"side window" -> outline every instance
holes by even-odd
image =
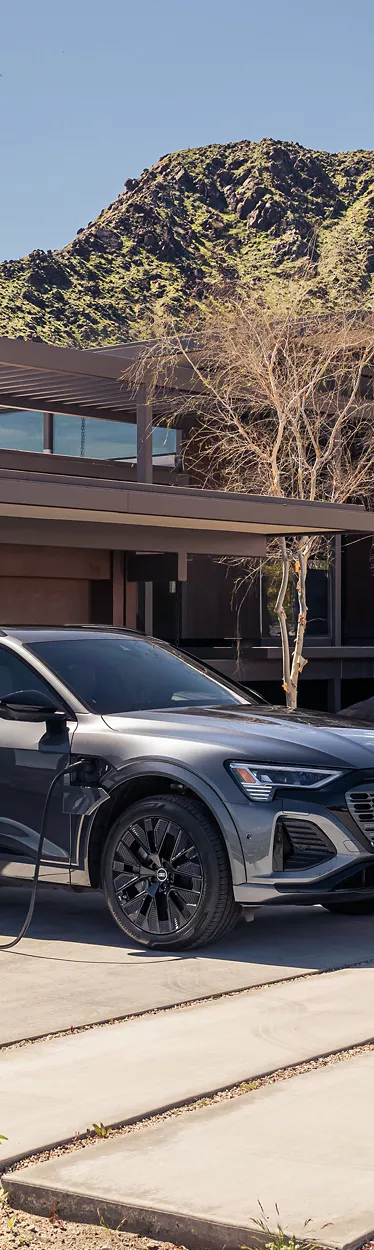
[[[11,693],[21,690],[31,689],[45,694],[50,696],[51,691],[45,681],[14,652],[7,648],[0,646],[0,699]]]

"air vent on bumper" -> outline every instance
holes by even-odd
[[[368,790],[358,788],[346,794],[346,800],[348,809],[351,815],[354,819],[363,833],[368,837],[370,841],[374,841],[374,790]]]
[[[273,850],[273,871],[282,871],[286,869],[293,871],[298,871],[316,866],[336,856],[336,848],[321,828],[312,822],[294,817],[284,817],[278,819],[276,825]]]

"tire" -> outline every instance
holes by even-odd
[[[346,915],[367,915],[374,914],[374,899],[369,899],[365,900],[359,900],[356,902],[338,902],[324,903],[322,904],[324,908],[332,913]]]
[[[240,914],[240,907],[234,901],[230,866],[224,844],[214,822],[201,804],[196,800],[181,796],[166,795],[141,799],[123,812],[112,827],[104,851],[102,869],[102,882],[107,905],[116,922],[129,938],[144,946],[172,950],[188,949],[218,940],[232,929]],[[143,901],[139,904],[139,894]]]

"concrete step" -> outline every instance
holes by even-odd
[[[274,1232],[278,1223],[299,1241],[346,1250],[372,1239],[374,1227],[374,1136],[371,1128],[374,1093],[374,1056],[370,1054],[321,1068],[206,1109],[188,1112],[99,1144],[34,1165],[3,1178],[12,1205],[44,1215],[53,1207],[62,1218],[98,1222],[100,1218],[113,1228],[123,1219],[126,1232],[137,1232],[188,1246],[193,1250],[235,1250],[253,1244],[261,1203],[270,1229]],[[271,1240],[265,1232],[262,1242]]]
[[[8,1161],[68,1139],[99,1122],[109,1125],[143,1117],[244,1080],[335,1050],[374,1038],[374,967],[365,967],[274,985],[269,988],[97,1028],[69,1036],[38,1042],[0,1053],[0,1128],[9,1140],[0,1145],[0,1161]]]

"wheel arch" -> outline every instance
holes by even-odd
[[[86,831],[84,855],[85,871],[89,885],[97,889],[101,884],[101,862],[104,847],[114,821],[132,803],[149,795],[181,792],[200,801],[215,823],[227,852],[234,886],[246,881],[244,856],[238,833],[229,811],[217,792],[199,776],[185,766],[177,766],[170,762],[155,759],[144,761],[135,761],[116,770],[107,800],[95,812]]]

